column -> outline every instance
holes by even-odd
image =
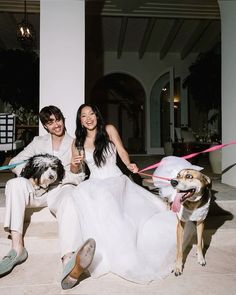
[[[67,131],[73,136],[75,129],[75,124],[76,112],[78,108],[84,101],[84,85],[85,51],[85,0],[40,0],[40,108],[50,104],[58,106],[62,110],[66,120]],[[40,134],[45,132],[41,127]]]
[[[232,0],[227,1],[219,0],[220,12],[221,12],[222,56],[222,139],[223,143],[226,143],[236,139],[236,133],[235,129],[236,123],[236,117],[235,113],[236,107],[236,29],[236,1]],[[236,186],[236,145],[232,145],[229,147],[227,147],[222,150],[222,182],[229,185]]]

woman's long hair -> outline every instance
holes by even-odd
[[[77,112],[76,123],[76,129],[75,134],[76,138],[75,141],[75,145],[77,148],[81,146],[83,147],[87,135],[87,131],[86,128],[81,125],[81,113],[83,108],[87,107],[91,107],[91,108],[95,114],[97,119],[97,130],[94,143],[95,149],[93,153],[93,157],[96,165],[97,167],[101,167],[106,161],[106,155],[109,151],[109,143],[111,143],[107,132],[105,128],[105,125],[104,120],[97,106],[89,104],[82,104],[79,108]]]

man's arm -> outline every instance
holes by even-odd
[[[35,137],[32,142],[25,147],[23,151],[22,151],[17,155],[13,158],[11,160],[9,164],[13,164],[20,163],[27,160],[31,157],[35,155],[35,147],[34,149],[35,143]],[[17,165],[14,169],[13,167],[12,172],[16,174],[18,176],[20,175],[21,171],[25,165],[25,163],[21,163],[23,164]]]

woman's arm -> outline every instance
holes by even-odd
[[[112,125],[107,125],[106,128],[107,133],[108,133],[110,139],[114,144],[116,147],[118,154],[122,161],[131,172],[136,173],[138,172],[138,168],[136,165],[136,164],[130,162],[130,159],[128,154],[123,145],[122,141],[116,128]]]

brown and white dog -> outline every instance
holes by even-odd
[[[176,178],[171,179],[171,186],[178,191],[174,199],[171,207],[174,212],[176,212],[178,220],[177,227],[177,249],[175,266],[173,271],[176,276],[181,275],[183,270],[183,242],[184,228],[185,222],[190,221],[196,222],[197,232],[197,259],[199,264],[203,266],[206,264],[205,259],[203,255],[203,241],[204,221],[208,213],[210,204],[211,194],[211,182],[210,178],[199,171],[192,169],[183,169],[178,173]]]

